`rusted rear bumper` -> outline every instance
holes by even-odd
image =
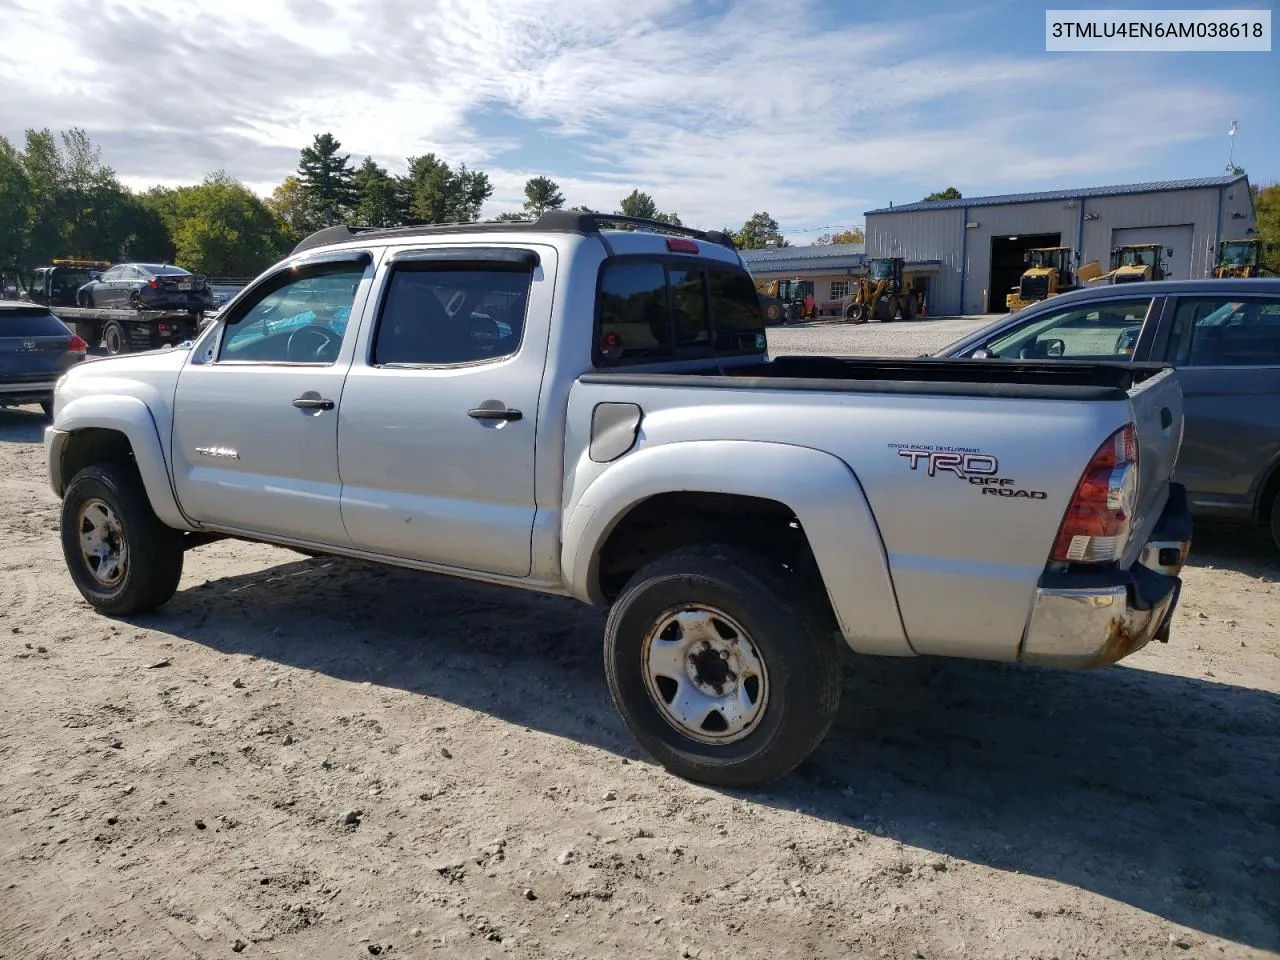
[[[1178,576],[1190,549],[1191,521],[1184,488],[1174,484],[1166,510],[1137,562],[1130,569],[1083,573],[1046,574],[1037,588],[1020,658],[1032,664],[1067,669],[1089,669],[1110,665],[1139,650],[1153,639],[1168,640],[1170,622],[1180,594],[1181,581]]]

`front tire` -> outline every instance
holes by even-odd
[[[866,323],[869,318],[869,313],[866,305],[862,303],[855,303],[849,305],[846,311],[846,318],[849,322],[857,324]]]
[[[611,609],[605,632],[605,673],[615,704],[638,741],[670,772],[690,780],[725,787],[756,787],[789,773],[818,747],[837,713],[840,694],[840,664],[834,619],[799,578],[765,556],[730,546],[711,544],[681,548],[644,567],[632,577]]]
[[[86,467],[74,476],[64,494],[61,518],[61,540],[65,561],[72,578],[84,598],[100,613],[121,616],[150,612],[167,602],[176,591],[182,572],[184,552],[183,534],[164,525],[152,510],[136,467],[130,461]]]

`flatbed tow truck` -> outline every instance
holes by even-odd
[[[56,259],[48,266],[34,270],[32,282],[24,298],[47,306],[92,347],[101,347],[109,356],[176,345],[196,337],[201,317],[201,313],[184,310],[140,310],[85,307],[76,306],[76,293],[80,287],[111,266],[107,261]]]

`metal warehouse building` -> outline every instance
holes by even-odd
[[[1248,179],[1242,174],[1195,179],[914,203],[866,211],[866,257],[902,257],[909,263],[938,263],[929,281],[930,312],[934,315],[1003,312],[1006,293],[1016,286],[1024,267],[1023,252],[1034,247],[1066,246],[1078,251],[1081,264],[1097,258],[1104,270],[1109,269],[1111,250],[1123,244],[1157,243],[1173,251],[1166,264],[1170,280],[1211,276],[1219,240],[1242,239],[1255,222]]]

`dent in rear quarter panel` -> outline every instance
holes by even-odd
[[[581,433],[596,401],[638,402],[645,411],[641,443],[691,443],[709,438],[776,443],[829,452],[844,462],[861,488],[882,541],[903,625],[915,653],[1007,660],[1016,659],[1033,598],[1070,496],[1089,458],[1104,438],[1128,420],[1128,405],[1123,402],[1074,402],[870,393],[626,386],[580,383],[570,401],[571,419]],[[1027,496],[986,494],[982,485],[936,468],[932,477],[922,460],[914,471],[904,449],[937,452],[966,452],[995,459],[995,479]],[[770,495],[787,503],[787,491],[803,488],[804,477],[790,476],[771,481]],[[834,597],[843,584],[827,584]],[[855,542],[844,549],[864,549]]]

